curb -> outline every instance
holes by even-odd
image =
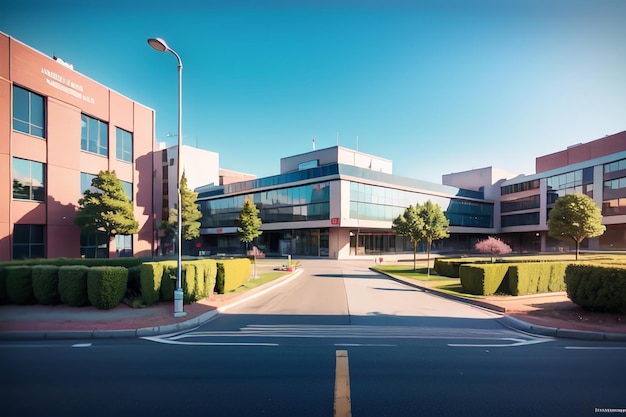
[[[48,331],[18,331],[0,332],[0,340],[73,340],[96,339],[129,338],[135,338],[148,337],[185,331],[199,326],[214,319],[217,315],[225,311],[230,308],[257,297],[283,285],[298,277],[302,272],[301,268],[293,273],[277,279],[262,286],[249,291],[234,299],[232,303],[222,306],[218,308],[204,313],[194,318],[175,324],[134,329],[106,330]]]
[[[563,338],[596,341],[626,341],[626,334],[586,331],[560,328],[543,326],[534,324],[506,315],[506,309],[483,301],[470,299],[443,292],[433,289],[424,287],[413,282],[370,268],[373,271],[385,276],[395,281],[411,287],[417,288],[427,293],[454,301],[461,302],[504,315],[498,320],[503,326],[528,333],[556,338]]]

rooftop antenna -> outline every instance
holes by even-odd
[[[356,149],[358,152],[358,134],[356,137]]]
[[[339,135],[337,131],[336,136],[336,145],[339,146]]]
[[[316,149],[316,145],[315,138],[312,138],[312,149],[314,150]]]

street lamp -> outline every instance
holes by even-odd
[[[182,317],[187,314],[183,310],[183,292],[181,284],[182,280],[182,221],[181,192],[181,167],[182,127],[182,61],[179,55],[175,51],[171,49],[163,39],[159,38],[150,38],[147,41],[150,46],[157,51],[162,52],[171,52],[177,58],[178,64],[178,128],[177,167],[177,199],[178,203],[177,210],[177,273],[176,288],[174,294],[174,317]]]

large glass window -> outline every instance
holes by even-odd
[[[80,245],[80,249],[81,257],[90,258],[108,258],[108,236],[103,232],[99,232],[91,233],[83,231],[81,232]]]
[[[540,185],[539,180],[533,180],[515,184],[509,185],[501,187],[501,195],[511,194],[535,189],[539,189]]]
[[[626,177],[621,177],[623,178],[619,178],[607,181],[604,182],[604,188],[608,190],[611,190],[626,189]]]
[[[44,97],[22,88],[15,85],[13,87],[13,130],[17,131],[41,138],[45,138],[45,102]]]
[[[448,198],[414,192],[405,191],[353,182],[350,184],[350,217],[354,219],[361,219],[385,221],[391,221],[399,215],[403,214],[405,209],[410,205],[423,204],[428,200],[440,206],[452,226],[483,227],[492,227],[493,205],[489,203],[485,203],[455,198]]]
[[[45,225],[15,224],[14,226],[13,241],[13,259],[24,259],[45,258]]]
[[[584,194],[593,198],[593,167],[589,167],[584,169],[569,172],[547,178],[547,204],[553,204],[558,197],[568,194]]]
[[[81,118],[82,129],[81,130],[81,148],[82,150],[98,154],[104,156],[108,156],[108,124],[104,122],[86,115],[82,113]]]
[[[212,200],[203,200],[199,201],[200,209],[203,214],[202,227],[222,227],[237,226],[238,216],[246,198],[252,198],[259,211],[259,215],[264,223],[288,222],[318,220],[328,220],[330,216],[330,182],[323,182],[295,187],[260,192],[247,196],[243,195]]]
[[[133,134],[119,128],[116,128],[116,158],[121,161],[132,162],[133,154],[132,150],[133,148]]]
[[[539,225],[539,212],[534,212],[530,213],[511,215],[501,216],[501,226],[504,227],[518,226],[527,225]]]
[[[617,171],[626,170],[626,159],[620,159],[622,160],[615,161],[604,165],[604,173],[608,173]]]
[[[116,248],[117,256],[120,257],[132,257],[133,255],[132,235],[115,235]]]
[[[540,195],[534,195],[527,197],[523,198],[509,201],[503,201],[500,203],[501,207],[501,212],[504,213],[515,211],[525,210],[539,208],[540,206]]]
[[[45,164],[38,162],[12,157],[12,164],[13,198],[16,199],[40,201],[44,201],[46,196],[45,187]]]

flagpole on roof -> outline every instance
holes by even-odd
[[[315,138],[312,138],[312,149],[314,150],[316,149]]]

